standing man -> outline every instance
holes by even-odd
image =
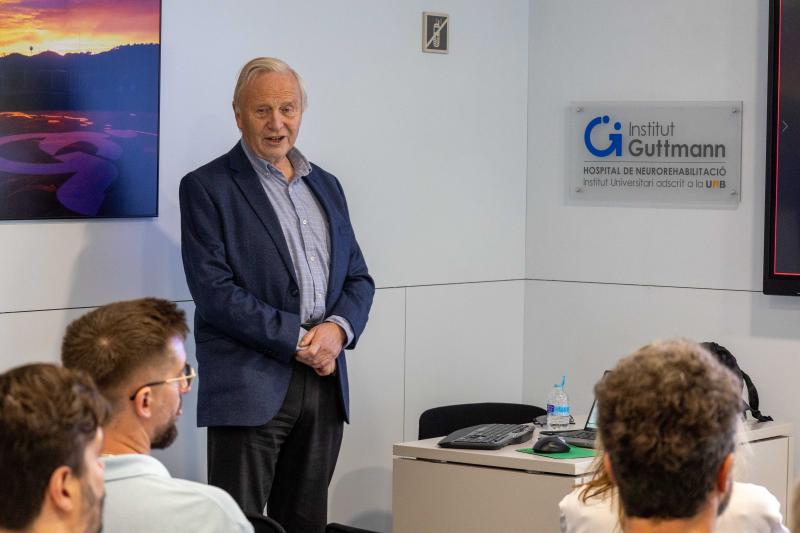
[[[343,349],[354,347],[366,324],[375,289],[352,228],[343,191],[337,178],[308,161],[295,145],[307,99],[300,76],[282,60],[256,57],[242,68],[234,91],[233,108],[242,139],[228,153],[183,177],[180,188],[183,262],[188,284],[196,305],[195,332],[197,359],[204,378],[198,390],[198,425],[208,427],[208,481],[229,491],[246,512],[266,512],[292,533],[324,531],[327,519],[327,493],[341,444],[343,423],[349,416],[347,367]]]
[[[89,375],[49,364],[31,364],[12,369],[0,375],[0,490],[0,532],[23,531],[31,533],[99,533],[103,527],[101,521],[104,495],[103,468],[100,457],[103,440],[102,426],[109,417],[109,405],[97,390]]]

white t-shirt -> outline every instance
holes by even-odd
[[[764,487],[748,483],[735,482],[728,507],[717,520],[715,531],[719,533],[790,533],[782,524],[782,517],[778,500]],[[579,496],[581,488],[577,488],[561,500],[559,504],[561,519],[561,531],[565,533],[578,533],[621,532],[617,518],[617,507],[612,508],[612,496],[590,498],[586,503],[581,502]]]
[[[171,477],[165,466],[154,457],[141,453],[104,457],[105,470],[104,475],[106,496],[103,514],[103,530],[112,533],[218,533],[253,533],[253,527],[230,495],[222,489],[204,484]]]

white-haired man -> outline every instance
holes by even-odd
[[[282,60],[258,57],[243,66],[234,92],[233,109],[242,138],[231,151],[183,177],[180,188],[184,269],[196,307],[195,330],[198,363],[204,379],[199,388],[198,424],[208,427],[208,481],[229,491],[246,512],[266,512],[292,533],[324,531],[327,519],[327,490],[338,457],[344,421],[348,418],[348,380],[343,348],[353,348],[365,326],[375,289],[351,226],[346,200],[338,179],[310,162],[295,146],[307,100],[300,76]]]

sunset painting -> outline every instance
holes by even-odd
[[[160,33],[160,0],[0,0],[0,220],[75,218],[151,217],[157,215]]]

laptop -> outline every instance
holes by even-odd
[[[584,429],[580,430],[570,430],[555,432],[554,433],[562,438],[567,444],[585,448],[595,448],[595,444],[597,432],[597,418],[596,399],[592,405]]]
[[[567,444],[585,448],[595,448],[595,444],[597,432],[597,417],[596,398],[592,404],[587,420],[583,429],[579,430],[540,431],[540,435],[552,435],[561,437]]]

